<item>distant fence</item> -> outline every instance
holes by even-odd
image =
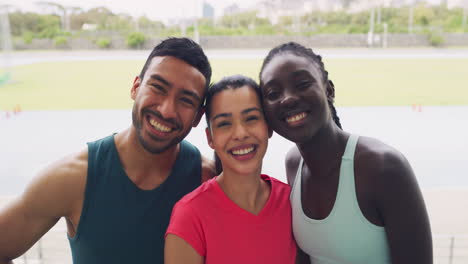
[[[289,41],[295,41],[311,47],[370,47],[368,34],[321,34],[310,36],[204,36],[200,37],[200,43],[204,48],[215,49],[233,49],[237,48],[248,49],[260,48],[267,49]],[[417,34],[388,34],[386,37],[380,34],[373,37],[373,47],[427,47],[431,46],[429,35]],[[72,49],[76,50],[89,49],[99,49],[98,45],[93,37],[70,37],[67,42],[61,44],[60,49]],[[17,40],[14,44],[14,48],[19,50],[32,49],[57,49],[55,41],[50,39],[33,39],[32,43],[26,44],[21,40]],[[446,33],[440,35],[442,41],[441,45],[447,47],[460,46],[464,46],[468,47],[468,33]],[[125,38],[119,35],[108,35],[107,37],[110,41],[109,49],[127,49]],[[160,42],[162,38],[149,38],[145,42],[141,49],[151,49],[156,44]]]
[[[468,264],[468,235],[441,235],[435,234],[433,237],[434,263],[435,264]]]
[[[26,254],[15,260],[15,264],[71,264],[72,262],[71,255],[65,231],[61,230],[60,232],[54,231],[48,233],[32,248]],[[433,237],[434,264],[468,264],[468,235],[441,235],[435,234]]]

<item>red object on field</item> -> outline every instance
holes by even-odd
[[[422,112],[422,105],[420,104],[414,104],[413,103],[412,108],[413,111]]]

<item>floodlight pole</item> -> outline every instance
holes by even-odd
[[[371,48],[373,46],[374,40],[374,27],[375,13],[375,9],[373,6],[371,9],[370,20],[369,22],[370,26],[368,34],[368,44]]]
[[[195,17],[194,22],[194,41],[199,44],[200,44],[200,35],[198,27],[198,19],[199,18]]]
[[[59,12],[61,18],[62,30],[67,31],[69,32],[71,28],[71,24],[70,17],[71,13],[75,7],[70,7],[64,6],[54,2],[42,1],[36,2],[36,4],[39,5],[47,7],[52,7],[56,8]]]
[[[200,5],[198,0],[196,0],[195,3],[195,7],[194,24],[194,41],[199,44],[200,44],[200,35],[198,25],[198,21],[199,9]]]
[[[4,65],[6,72],[6,78],[10,80],[11,80],[11,54],[12,46],[10,26],[9,17],[9,5],[1,5],[0,8],[0,23],[2,35],[1,36],[2,40],[1,43],[4,54],[4,59],[5,65]]]
[[[388,46],[388,25],[389,24],[385,23],[383,25],[384,32],[382,33],[384,34],[383,37],[382,46],[383,48],[387,48]]]
[[[408,27],[408,33],[411,34],[413,33],[413,23],[414,7],[412,2],[410,8],[409,12]]]
[[[463,15],[462,24],[462,28],[465,28],[467,23],[467,12],[468,14],[467,10],[468,8],[466,2],[463,8]]]
[[[382,5],[378,4],[377,9],[377,24],[380,25],[381,23],[381,6]]]

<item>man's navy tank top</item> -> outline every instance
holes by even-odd
[[[122,166],[112,135],[94,142],[88,143],[88,172],[83,207],[76,235],[69,239],[74,264],[134,263],[139,264],[149,263],[153,264],[164,263],[164,235],[168,225],[173,206],[178,200],[201,184],[201,157],[198,149],[186,141],[180,142],[180,150],[171,172],[167,179],[157,188],[150,190],[142,190],[135,185],[126,174]]]

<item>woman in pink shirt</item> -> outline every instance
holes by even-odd
[[[261,174],[262,163],[272,131],[268,128],[264,118],[259,86],[251,79],[241,75],[227,77],[210,87],[207,93],[206,106],[206,117],[208,126],[206,133],[209,146],[215,151],[222,165],[222,172],[216,177],[208,181],[182,199],[175,205],[166,235],[165,256],[165,264],[199,264],[203,263],[244,264],[255,263],[284,264],[295,263],[296,249],[291,230],[291,207],[289,201],[290,187],[274,178]]]

